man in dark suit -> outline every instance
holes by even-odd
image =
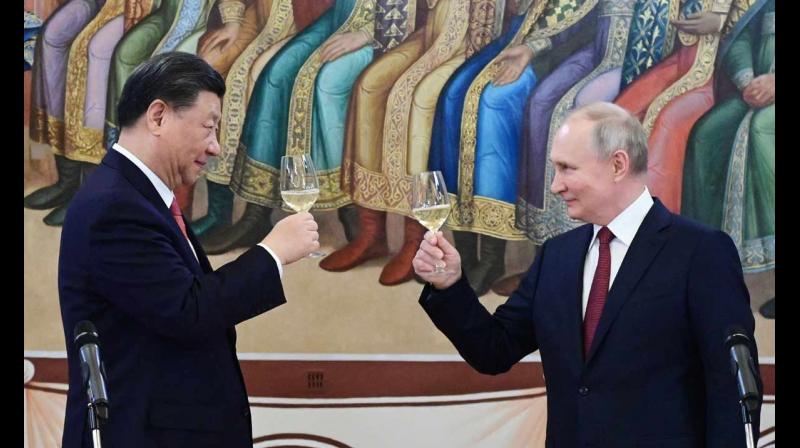
[[[746,445],[736,386],[724,342],[731,326],[741,326],[753,340],[754,322],[737,252],[730,236],[670,213],[647,189],[647,137],[638,121],[613,103],[596,103],[574,111],[557,133],[550,156],[556,171],[550,190],[565,200],[569,217],[589,223],[546,241],[520,287],[492,316],[479,302],[460,270],[460,255],[441,234],[427,234],[414,260],[415,271],[428,282],[419,301],[437,327],[447,336],[467,362],[482,373],[500,374],[531,352],[539,349],[548,393],[547,447],[715,447],[734,448]],[[433,274],[435,265],[445,263],[447,274]],[[756,346],[749,347],[757,361]],[[757,411],[753,428],[759,428]]]
[[[319,247],[317,225],[310,213],[294,214],[277,223],[264,240],[215,272],[178,207],[173,192],[176,187],[194,183],[209,157],[220,153],[216,135],[225,85],[222,77],[203,60],[189,53],[169,53],[156,56],[139,66],[126,83],[118,104],[121,136],[73,200],[63,226],[59,264],[59,292],[69,368],[69,387],[63,437],[63,448],[92,447],[87,421],[87,396],[81,380],[80,357],[72,342],[74,325],[83,320],[94,322],[100,339],[110,403],[108,422],[101,428],[104,447],[252,447],[252,435],[248,400],[236,353],[234,326],[284,303],[282,265],[292,263]]]

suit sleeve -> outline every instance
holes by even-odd
[[[752,342],[750,350],[758,370],[758,355],[754,335],[754,320],[750,306],[749,295],[744,281],[738,253],[730,237],[722,232],[716,231],[705,236],[699,244],[691,261],[688,294],[691,327],[703,363],[706,391],[706,447],[725,447],[744,446],[743,423],[738,402],[738,388],[731,370],[729,354],[724,348],[724,340],[732,326],[743,328]],[[760,408],[753,417],[754,438],[758,439]],[[759,390],[763,395],[762,381],[757,378]]]
[[[499,306],[492,316],[480,302],[464,276],[447,290],[436,290],[429,284],[423,289],[419,302],[434,324],[454,345],[463,358],[476,370],[485,374],[497,374],[505,372],[526,355],[536,350],[538,346],[535,335],[533,317],[533,302],[545,251],[546,243],[517,291],[513,293],[506,303]]]
[[[192,272],[174,246],[175,243],[162,225],[153,219],[152,212],[136,204],[115,203],[112,213],[104,213],[90,229],[89,240],[91,259],[89,263],[90,280],[93,291],[156,332],[175,339],[186,340],[202,339],[213,332],[224,330],[284,303],[285,299],[277,267],[269,253],[261,248],[253,248],[216,271],[198,277]]]

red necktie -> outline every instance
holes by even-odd
[[[602,227],[598,233],[597,237],[599,241],[599,255],[597,267],[595,271],[589,295],[583,324],[584,358],[588,356],[591,346],[606,300],[610,283],[611,261],[609,244],[614,238],[613,233],[606,227]]]
[[[173,198],[170,208],[171,213],[181,231],[186,238],[189,239],[187,233],[185,225],[181,211],[176,198]]]

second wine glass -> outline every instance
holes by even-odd
[[[415,175],[413,181],[411,206],[414,217],[424,226],[436,234],[446,220],[449,215],[451,207],[448,194],[442,173],[438,171],[427,171]],[[453,272],[445,270],[445,264],[437,265],[436,265],[433,273],[439,275]]]
[[[281,161],[280,189],[282,199],[287,206],[296,212],[306,212],[310,210],[318,198],[320,193],[318,180],[314,164],[310,156],[305,154],[293,155],[282,156]],[[325,252],[312,252],[307,256],[310,258],[318,258],[327,255]]]

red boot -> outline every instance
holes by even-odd
[[[412,261],[422,241],[427,229],[413,219],[406,216],[404,224],[404,243],[400,250],[384,267],[379,278],[380,283],[388,286],[400,284],[413,279],[414,275],[414,270],[412,265]]]
[[[359,225],[359,234],[353,241],[324,258],[319,265],[322,269],[330,271],[345,271],[357,266],[370,259],[382,257],[388,255],[388,248],[386,236],[386,212],[373,210],[357,206]]]

